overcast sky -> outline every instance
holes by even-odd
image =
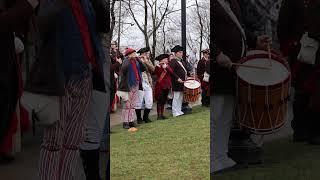
[[[138,49],[144,46],[144,39],[142,33],[138,28],[136,25],[132,26],[131,26],[127,24],[123,24],[123,29],[127,30],[125,31],[123,36],[121,36],[121,42],[120,40],[121,46],[127,46],[132,47]],[[173,4],[174,6],[174,10],[175,9],[180,9],[181,7],[181,1],[179,0],[177,0],[177,3],[174,5],[173,3],[175,2],[175,0],[170,1],[172,6]],[[179,23],[181,22],[181,11],[178,11],[171,15],[173,15],[178,17]],[[133,20],[131,17],[127,17],[129,18],[123,19],[123,22],[135,24]],[[194,4],[195,3],[194,0],[187,0],[187,8],[190,4]],[[140,22],[142,22],[144,17],[142,16],[136,18],[139,18]],[[191,17],[188,16],[188,9],[187,12],[187,19]],[[187,25],[187,31],[188,29],[188,23]],[[143,15],[143,10],[141,14]],[[177,35],[180,35],[181,37],[181,33]]]

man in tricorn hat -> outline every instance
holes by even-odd
[[[179,78],[173,71],[171,67],[169,65],[169,61],[170,55],[168,54],[162,54],[156,57],[156,58],[159,62],[160,63],[156,65],[154,73],[156,75],[157,79],[155,86],[155,99],[157,102],[157,108],[158,120],[163,120],[167,118],[164,115],[164,107],[167,101],[170,90],[171,92],[172,84],[172,76],[174,76],[177,78]]]
[[[210,51],[209,49],[206,49],[200,52],[204,53],[202,58],[199,62],[197,68],[197,75],[198,77],[201,82],[202,92],[202,105],[205,106],[209,106],[210,104],[210,97],[206,95],[209,88],[209,83],[205,81],[204,81],[207,64],[209,63]]]
[[[186,62],[182,60],[183,56],[183,47],[179,45],[177,45],[170,51],[174,52],[175,57],[171,59],[170,63],[170,67],[174,70],[177,76],[178,77],[172,77],[172,84],[173,96],[172,109],[172,113],[174,117],[180,116],[184,114],[182,111],[183,95],[183,90],[184,88],[183,83],[187,78],[189,74],[188,70],[187,72],[187,67]]]
[[[151,73],[153,72],[155,68],[150,59],[150,48],[146,47],[141,49],[137,52],[140,54],[140,59],[145,68],[146,71],[142,72],[142,83],[143,89],[139,91],[139,98],[137,102],[135,112],[136,110],[137,120],[138,124],[142,124],[143,122],[148,123],[152,121],[149,118],[149,114],[152,108],[153,104],[153,99],[152,80]],[[144,108],[144,111],[143,118],[141,118],[141,110],[144,103],[145,110]]]

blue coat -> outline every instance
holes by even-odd
[[[96,26],[96,21],[95,12],[89,0],[80,0],[81,4],[88,21],[90,33],[97,63],[98,63],[99,71],[93,72],[87,62],[79,28],[78,27],[75,17],[73,16],[71,7],[64,3],[64,0],[58,0],[52,1],[46,0],[41,2],[38,17],[38,24],[40,33],[39,40],[39,53],[30,74],[30,78],[25,89],[35,93],[41,93],[49,95],[64,95],[64,86],[70,79],[77,80],[84,79],[88,73],[93,73],[93,85],[94,89],[105,92],[105,88],[104,81],[102,64],[106,61]]]

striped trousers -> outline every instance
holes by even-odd
[[[43,140],[40,151],[39,168],[39,174],[40,180],[75,180],[76,178],[75,172],[78,166],[79,152],[79,147],[83,140],[84,136],[85,120],[87,113],[92,91],[92,83],[90,75],[89,77],[83,80],[73,81],[69,81],[65,86],[65,96],[61,97],[60,102],[60,119],[52,126],[46,128],[44,134]]]
[[[127,123],[128,122],[134,122],[135,118],[136,118],[135,111],[136,106],[139,99],[139,86],[135,86],[137,87],[132,88],[129,93],[129,97],[127,101],[126,101],[122,110],[122,114],[121,117],[123,121],[123,122]]]

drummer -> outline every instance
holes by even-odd
[[[174,57],[170,61],[169,65],[175,72],[177,76],[177,77],[172,76],[172,89],[173,93],[172,110],[173,117],[184,115],[185,114],[182,112],[183,94],[184,87],[183,83],[187,78],[189,74],[187,70],[187,66],[185,62],[186,61],[181,60],[183,59],[183,47],[179,45],[176,45],[175,47],[171,49],[171,52],[174,52]]]
[[[214,103],[211,110],[211,153],[211,166],[210,171],[212,175],[223,171],[246,167],[246,164],[238,164],[227,155],[228,149],[230,131],[232,124],[237,125],[233,122],[235,90],[235,75],[233,70],[232,72],[233,63],[239,61],[246,53],[246,48],[267,49],[268,45],[272,39],[265,35],[259,36],[258,37],[247,31],[245,31],[241,25],[242,23],[239,18],[241,15],[238,0],[213,0],[218,5],[213,7],[216,14],[214,23],[215,29],[216,46],[213,66],[214,96],[211,96],[211,102]],[[243,131],[234,129],[232,132],[230,138],[232,146],[243,147],[247,147],[249,151],[253,149],[257,149],[255,144],[250,139],[250,134],[248,134]]]

